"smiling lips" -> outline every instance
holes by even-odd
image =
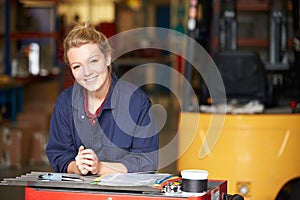
[[[87,78],[83,79],[85,80],[85,82],[89,83],[95,81],[98,76],[93,76],[95,77]]]

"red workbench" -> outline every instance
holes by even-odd
[[[79,176],[81,180],[77,179],[72,181],[51,180],[41,179],[41,176],[49,175],[49,172],[33,172],[13,178],[5,178],[1,183],[1,185],[17,186],[21,186],[25,187],[25,200],[157,200],[161,199],[172,200],[223,200],[224,194],[227,194],[227,180],[208,180],[208,188],[207,192],[193,194],[182,192],[180,188],[179,192],[165,192],[165,190],[156,188],[149,185],[141,185],[133,184],[117,185],[101,183],[103,180],[94,185],[95,176]],[[69,174],[60,174],[56,173],[55,175],[73,176]],[[55,177],[52,173],[50,177]]]
[[[201,196],[185,196],[168,194],[154,193],[145,193],[133,192],[115,191],[87,190],[69,189],[37,187],[25,187],[25,200],[75,200],[73,199],[80,200],[157,200],[161,199],[168,200],[223,200],[222,196],[227,193],[227,181],[214,181],[210,180],[209,183],[214,184],[214,188],[212,188],[207,192]]]

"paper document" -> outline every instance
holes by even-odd
[[[119,173],[115,174],[110,174],[101,176],[93,180],[92,184],[96,184],[106,186],[152,186],[154,185],[156,181],[161,180],[165,178],[170,176],[170,174],[164,173],[149,174],[141,173]]]

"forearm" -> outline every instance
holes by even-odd
[[[127,173],[128,171],[125,165],[121,163],[104,162],[99,162],[100,168],[99,166],[99,170],[97,174],[99,175],[115,173]]]
[[[136,172],[153,172],[157,170],[158,164],[158,153],[156,152],[150,152],[148,153],[132,153],[122,158],[120,161],[122,163],[127,167],[129,173]]]
[[[99,160],[98,165],[100,167],[96,167],[98,168],[98,170],[97,174],[99,175],[115,173],[127,173],[128,171],[125,165],[121,163],[102,162],[100,162]],[[80,174],[82,173],[80,171],[76,164],[76,161],[71,161],[73,162],[70,162],[67,168],[67,173]]]

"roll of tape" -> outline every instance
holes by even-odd
[[[208,179],[208,171],[202,170],[183,170],[182,172],[181,170],[182,182],[182,191],[186,192],[199,193],[207,191]]]

